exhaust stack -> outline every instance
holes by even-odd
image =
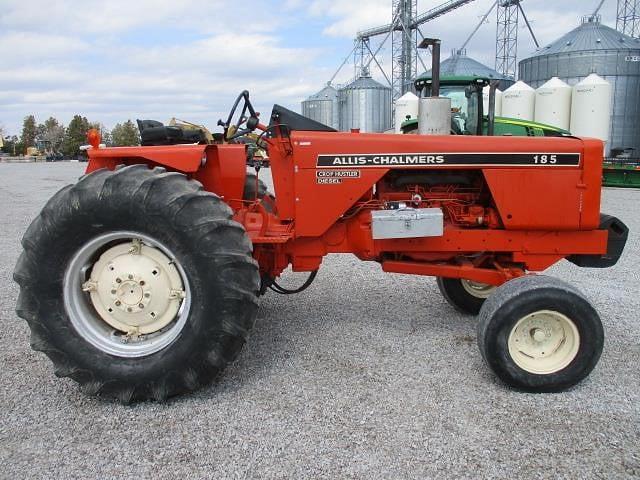
[[[440,47],[441,41],[437,39],[426,38],[417,47],[425,49],[432,46],[432,75],[431,96],[426,96],[427,90],[425,86],[420,95],[419,105],[418,128],[418,133],[424,135],[449,135],[451,132],[451,99],[446,97],[439,97],[440,75]]]

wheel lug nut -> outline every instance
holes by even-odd
[[[119,277],[117,278],[116,279],[116,283],[121,283],[122,281]]]
[[[144,295],[145,298],[149,298],[150,297],[150,293],[146,292]]]
[[[129,274],[128,277],[129,279],[133,279],[133,275]]]
[[[138,305],[140,309],[143,309],[144,308],[144,304],[141,303]]]
[[[132,308],[130,307],[128,307],[127,310],[127,312],[130,312],[128,313],[132,312]]]
[[[114,289],[112,289],[111,292],[111,294],[115,294],[118,292]]]
[[[121,304],[121,302],[120,301],[116,301],[115,304],[116,306],[120,306]]]

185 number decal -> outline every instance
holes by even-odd
[[[534,155],[534,163],[537,164],[556,164],[557,162],[557,155],[551,154],[552,155],[543,154],[541,155]]]

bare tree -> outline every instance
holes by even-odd
[[[59,151],[63,141],[65,132],[64,126],[58,122],[57,118],[51,117],[43,124],[38,125],[36,132],[36,139],[40,144],[44,145],[46,150],[50,152],[57,152]]]

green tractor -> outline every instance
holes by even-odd
[[[498,83],[486,77],[470,76],[442,76],[440,80],[439,95],[451,99],[452,112],[451,133],[460,135],[533,136],[567,136],[571,135],[569,131],[549,125],[525,120],[495,116],[495,91]],[[432,80],[430,76],[424,75],[417,78],[414,84],[419,96],[426,97],[431,96]],[[418,119],[409,119],[401,124],[402,134],[418,134]],[[489,85],[490,89],[489,112],[483,112],[483,89]]]

